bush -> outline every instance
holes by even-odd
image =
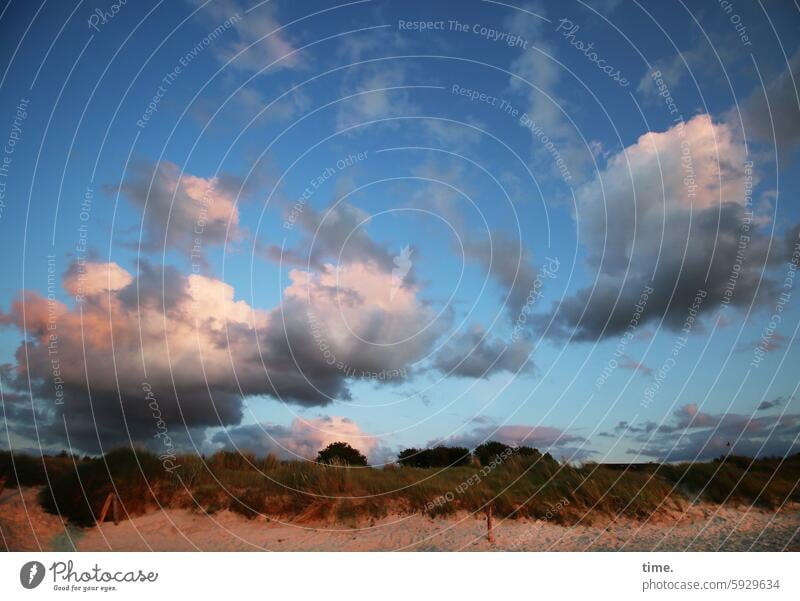
[[[481,465],[485,466],[489,465],[498,458],[506,458],[510,455],[511,447],[503,443],[495,441],[490,441],[480,445],[475,449],[474,454],[479,460]]]
[[[361,452],[344,442],[335,442],[330,444],[324,449],[319,452],[316,459],[317,463],[330,464],[337,464],[353,466],[367,466],[367,458]]]
[[[3,477],[7,477],[6,487],[27,486],[39,486],[47,484],[48,477],[53,478],[58,476],[73,468],[73,457],[64,452],[56,456],[32,456],[15,452],[12,459],[12,453],[7,451],[0,451],[0,481]],[[80,459],[76,455],[75,462]]]
[[[434,468],[455,467],[468,465],[470,461],[470,453],[467,448],[459,447],[452,447],[438,446],[432,449],[424,449],[420,450],[413,448],[406,449],[400,452],[398,456],[398,461],[401,465],[406,467],[427,468]]]
[[[108,493],[116,491],[122,504],[120,516],[144,514],[148,506],[167,503],[173,488],[167,485],[172,479],[162,466],[158,458],[150,452],[129,449],[118,449],[79,465],[51,481],[51,488],[42,491],[40,500],[45,510],[65,517],[80,525],[91,525],[96,522]],[[153,493],[160,495],[154,499]]]

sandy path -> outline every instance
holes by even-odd
[[[394,516],[357,528],[316,528],[275,523],[262,518],[249,520],[228,510],[209,516],[184,510],[151,513],[116,525],[107,522],[102,528],[81,529],[71,528],[66,532],[60,520],[43,512],[35,501],[35,491],[27,488],[25,495],[31,520],[35,525],[36,538],[32,534],[19,492],[6,490],[0,500],[0,528],[7,546],[13,550],[38,549],[36,539],[45,549],[67,549],[72,539],[78,550],[174,551],[195,550],[223,551],[237,550],[316,551],[463,550],[577,551],[586,550],[687,550],[700,551],[787,550],[800,551],[800,507],[794,506],[776,514],[755,510],[698,506],[686,519],[650,525],[621,519],[607,526],[579,526],[570,528],[542,521],[517,520],[497,521],[495,528],[496,545],[487,543],[485,519],[466,516],[456,519],[431,519],[419,516]]]
[[[63,521],[57,516],[46,513],[41,509],[38,499],[39,489],[30,488],[14,489],[0,489],[0,549],[15,551],[67,550],[73,547],[69,542],[73,528],[65,526]]]

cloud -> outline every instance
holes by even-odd
[[[701,290],[706,294],[696,311],[703,315],[723,305],[747,306],[753,301],[773,297],[780,284],[768,272],[783,260],[779,253],[769,254],[770,237],[762,228],[766,220],[748,207],[746,191],[758,183],[755,174],[746,166],[747,152],[726,123],[714,123],[709,115],[699,115],[682,125],[677,125],[664,132],[648,132],[622,152],[610,158],[605,169],[576,192],[579,237],[586,251],[588,265],[598,272],[594,283],[561,300],[550,336],[574,335],[577,339],[590,340],[621,333],[628,325],[644,290],[653,288],[641,315],[641,324],[664,317],[666,327],[681,329]]]
[[[691,85],[702,85],[710,88],[717,85],[726,84],[725,74],[717,60],[709,60],[710,56],[718,55],[720,60],[729,67],[741,57],[737,51],[739,42],[737,39],[731,43],[719,43],[712,45],[705,37],[695,36],[693,44],[689,47],[655,61],[642,76],[637,86],[636,91],[644,101],[654,106],[664,106],[664,98],[659,95],[660,91],[653,76],[655,71],[667,86],[671,96],[675,97],[678,93],[679,87],[685,82]]]
[[[773,331],[768,339],[761,339],[750,342],[737,344],[735,348],[736,352],[752,352],[754,349],[759,348],[764,352],[773,352],[782,348],[784,344],[789,338],[776,331]]]
[[[460,335],[454,337],[437,353],[433,365],[448,376],[454,375],[467,377],[488,379],[492,375],[502,372],[515,374],[532,370],[534,364],[528,359],[532,351],[532,343],[520,339],[507,343],[493,337],[481,327],[476,325]]]
[[[145,251],[176,250],[187,256],[193,256],[200,259],[206,247],[238,241],[243,238],[244,233],[239,224],[239,214],[235,196],[230,189],[232,178],[219,176],[205,178],[183,173],[177,165],[169,162],[162,162],[157,165],[142,162],[134,166],[132,175],[119,186],[119,190],[142,215],[142,226],[144,234],[142,245]],[[196,245],[198,240],[201,244],[199,250]]]
[[[312,419],[295,418],[288,427],[269,423],[254,424],[235,427],[215,433],[210,442],[228,450],[241,450],[254,452],[258,457],[273,453],[284,459],[314,459],[319,451],[331,443],[340,441],[348,443],[372,460],[379,450],[380,444],[377,438],[363,432],[357,423],[345,417],[333,416],[325,416]]]
[[[598,435],[603,437],[618,438],[626,434],[649,434],[658,428],[658,424],[651,421],[644,422],[642,426],[637,426],[626,421],[619,421],[611,432],[600,432]]]
[[[342,265],[352,262],[365,262],[374,264],[378,269],[390,272],[394,266],[394,255],[372,239],[367,230],[371,220],[371,215],[360,208],[344,202],[340,202],[320,212],[306,204],[296,216],[296,223],[304,235],[302,239],[295,248],[283,249],[275,245],[269,245],[263,251],[264,255],[271,260],[280,261],[285,264],[319,269],[327,262]],[[413,283],[413,275],[409,274],[405,281]]]
[[[530,251],[520,240],[502,232],[493,232],[489,238],[470,237],[462,242],[466,258],[481,264],[489,275],[504,291],[503,305],[507,308],[510,319],[515,322],[528,302],[529,294],[541,285],[536,283],[541,279],[534,264]]]
[[[367,122],[416,113],[416,108],[406,88],[408,76],[407,67],[401,63],[384,61],[377,64],[371,63],[353,66],[345,77],[340,92],[342,97],[349,97],[337,104],[336,119],[336,128],[340,130],[354,127]],[[399,121],[389,121],[379,125],[396,129],[400,127]]]
[[[757,407],[757,411],[761,411],[779,407],[783,405],[787,401],[782,397],[778,397],[771,400],[766,401],[762,401]]]
[[[13,303],[8,313],[0,313],[0,322],[14,325],[26,335],[4,380],[13,393],[26,392],[30,383],[36,406],[48,418],[39,420],[40,434],[44,444],[65,445],[65,422],[73,446],[88,451],[136,440],[151,441],[156,429],[155,411],[145,396],[145,383],[157,399],[158,418],[168,424],[173,439],[200,433],[204,428],[235,425],[241,422],[244,397],[267,397],[304,406],[321,406],[350,397],[349,382],[363,378],[376,383],[392,383],[408,375],[413,363],[422,360],[442,331],[432,310],[417,300],[415,288],[400,288],[390,298],[391,276],[368,264],[352,264],[339,273],[329,264],[320,274],[293,270],[281,304],[265,311],[235,298],[235,289],[220,280],[197,274],[184,277],[166,267],[167,278],[160,277],[162,271],[143,263],[138,279],[115,263],[90,263],[68,268],[64,285],[75,293],[78,280],[83,282],[83,304],[72,308],[29,291]],[[31,421],[20,418],[11,427],[30,433]]]
[[[531,14],[545,16],[546,10],[539,2],[524,4],[506,20],[505,25],[509,32],[531,42],[530,47],[522,52],[511,64],[509,69],[513,75],[509,80],[510,91],[525,95],[527,103],[525,111],[531,123],[528,127],[532,133],[534,161],[549,166],[549,170],[554,176],[563,173],[537,131],[551,142],[568,167],[567,174],[580,176],[591,157],[591,153],[577,134],[574,127],[566,118],[564,112],[569,103],[559,92],[563,68],[556,60],[557,46],[545,39],[543,33],[546,21]]]
[[[790,154],[800,142],[800,99],[796,84],[800,78],[800,50],[790,58],[786,69],[778,76],[770,80],[764,88],[755,90],[740,106],[741,114],[747,138],[772,145],[776,144],[776,151],[780,162],[788,160]],[[727,118],[733,123],[738,123],[738,113],[731,109]]]
[[[277,17],[277,7],[275,3],[262,3],[254,10],[246,13],[247,8],[235,0],[216,0],[210,3],[203,0],[188,0],[192,5],[202,6],[199,16],[212,25],[217,26],[238,14],[241,18],[235,22],[233,29],[236,38],[233,42],[226,39],[217,39],[214,43],[214,51],[219,61],[245,71],[258,72],[271,65],[270,72],[282,69],[297,69],[305,66],[304,55],[298,53],[287,32],[281,25]]]
[[[624,369],[640,372],[643,376],[651,376],[653,373],[653,369],[641,362],[634,359],[625,353],[620,358],[618,362],[618,367]]]
[[[312,105],[312,99],[306,91],[300,88],[289,91],[278,90],[273,86],[271,92],[274,96],[270,97],[255,86],[256,81],[250,86],[241,88],[235,93],[231,107],[232,116],[247,123],[256,118],[255,125],[278,122],[284,124],[290,123],[310,109]],[[286,92],[289,92],[278,101],[277,98]]]
[[[729,454],[752,456],[785,456],[800,451],[800,414],[791,414],[758,416],[731,413],[711,414],[701,411],[696,404],[687,404],[675,411],[671,421],[658,427],[628,431],[636,435],[632,439],[644,445],[639,449],[630,449],[629,452],[668,461],[683,461],[706,460]]]

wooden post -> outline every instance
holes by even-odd
[[[118,497],[114,494],[112,504],[112,508],[114,524],[117,525],[119,524],[119,501]]]
[[[491,545],[495,543],[493,532],[492,510],[492,506],[490,503],[487,510],[487,517],[488,537],[488,541]]]
[[[108,493],[101,510],[100,515],[97,521],[98,526],[104,522],[111,504],[112,500],[114,497],[114,493]]]

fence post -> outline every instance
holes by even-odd
[[[495,543],[493,532],[492,510],[492,506],[493,505],[489,504],[487,512],[488,541],[491,545]]]
[[[119,498],[115,495],[113,497],[112,506],[113,520],[115,525],[119,524]]]
[[[103,523],[106,517],[112,501],[114,497],[114,493],[110,492],[107,496],[102,507],[99,518],[98,517],[97,524],[99,525]]]

